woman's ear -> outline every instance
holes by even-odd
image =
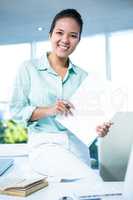
[[[49,33],[48,38],[51,39],[51,33]]]

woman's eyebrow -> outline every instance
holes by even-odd
[[[72,34],[78,35],[80,33],[78,32],[69,32]]]
[[[59,28],[55,28],[56,31],[65,31],[63,29]]]
[[[61,31],[64,32],[64,30],[60,28],[56,28],[55,30],[57,31]],[[77,35],[79,34],[79,32],[75,32],[73,31],[69,33]]]

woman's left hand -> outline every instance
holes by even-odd
[[[113,123],[111,122],[108,122],[104,123],[102,125],[98,125],[96,128],[96,130],[98,134],[98,136],[103,137],[107,135],[109,131],[109,130]]]

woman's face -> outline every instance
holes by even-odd
[[[69,17],[65,17],[58,20],[57,21],[53,30],[52,34],[50,36],[51,43],[53,51],[58,57],[63,58],[67,58],[74,50],[79,42],[80,38],[80,27],[78,23],[77,23],[75,19]]]

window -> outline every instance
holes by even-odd
[[[1,68],[0,66],[1,73],[0,71],[0,101],[3,102],[9,101],[12,91],[12,87],[13,83],[16,73],[17,70],[21,63],[25,60],[30,58],[30,44],[16,44],[12,45],[1,45],[0,48],[0,56],[1,54],[0,64]]]
[[[122,31],[124,32],[114,33],[110,36],[110,46],[111,60],[110,58],[111,64],[111,73],[112,81],[114,82],[128,84],[133,84],[133,46],[133,31]]]
[[[50,51],[51,47],[51,46],[49,41],[43,41],[41,42],[37,42],[36,45],[36,57],[42,57],[40,56],[45,55],[43,54],[47,52]]]
[[[125,96],[127,99],[127,108],[130,112],[131,111],[133,110],[133,96],[132,92],[133,78],[133,37],[133,30],[131,31],[132,30],[128,31],[122,31],[124,32],[113,33],[110,37],[110,53],[111,57],[110,61],[111,65],[111,78],[112,82],[119,84],[122,86],[122,90],[124,91],[124,93],[120,93],[122,97],[121,100],[125,99],[123,97]]]
[[[82,39],[77,47],[76,51],[71,55],[71,60],[76,64],[85,70],[89,72],[93,72],[97,74],[101,77],[105,79],[106,77],[106,59],[105,52],[106,54],[105,47],[105,35],[94,35],[96,36],[86,37]]]

